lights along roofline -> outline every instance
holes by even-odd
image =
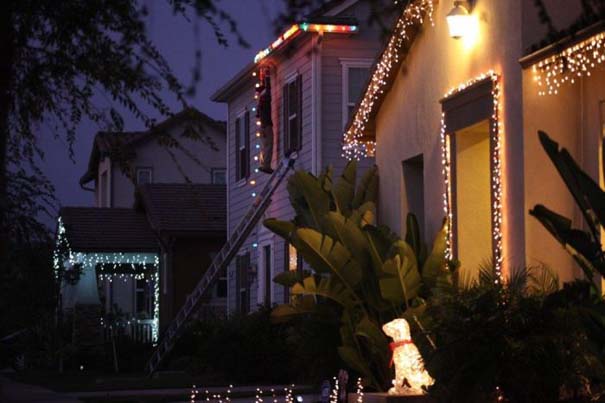
[[[258,63],[289,40],[297,36],[302,32],[313,32],[322,34],[325,33],[350,34],[358,32],[359,28],[357,24],[328,24],[308,22],[304,22],[299,24],[295,24],[290,27],[266,48],[258,52],[254,58],[254,62]]]

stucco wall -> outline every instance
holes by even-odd
[[[540,203],[557,212],[572,219],[573,225],[580,228],[586,228],[581,214],[567,188],[542,148],[537,135],[538,129],[548,133],[551,138],[567,149],[578,163],[598,182],[599,178],[599,156],[601,129],[599,103],[605,99],[605,71],[601,69],[590,77],[579,80],[573,85],[565,85],[559,89],[559,94],[551,96],[539,96],[537,87],[532,78],[531,70],[527,69],[523,73],[524,89],[524,130],[525,134],[524,151],[526,163],[525,212]],[[533,264],[543,263],[556,268],[563,282],[582,274],[569,255],[548,233],[537,220],[530,218],[526,222],[527,254],[528,263]]]
[[[439,101],[448,90],[492,69],[502,76],[502,120],[506,134],[503,143],[504,172],[504,206],[505,222],[504,257],[507,264],[524,264],[524,245],[522,237],[515,237],[514,233],[522,233],[525,215],[521,205],[523,198],[523,160],[520,152],[523,142],[522,130],[521,69],[517,61],[521,54],[521,0],[478,0],[472,14],[477,16],[479,32],[474,43],[449,38],[445,17],[452,7],[451,2],[440,2],[435,6],[434,27],[427,23],[413,45],[397,76],[395,83],[386,98],[376,120],[377,146],[376,159],[381,178],[379,219],[382,223],[390,225],[401,234],[404,230],[404,216],[402,210],[402,175],[401,162],[419,154],[424,154],[425,212],[425,227],[427,240],[431,241],[441,225],[444,215],[442,201],[444,186],[442,171],[440,135],[441,107]]]

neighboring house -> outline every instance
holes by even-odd
[[[65,280],[80,277],[73,285],[65,281],[62,298],[64,310],[85,311],[79,318],[97,315],[96,325],[100,314],[119,313],[121,329],[135,339],[147,342],[157,340],[160,332],[172,319],[224,243],[226,235],[225,135],[224,124],[215,121],[193,109],[187,109],[147,131],[139,133],[101,133],[96,136],[87,172],[80,181],[82,185],[94,180],[97,208],[64,207],[60,210],[55,255],[55,269],[67,269]],[[225,315],[227,290],[226,275],[218,279],[200,306],[198,314]],[[166,131],[171,134],[172,142],[165,136]]]
[[[346,163],[341,150],[341,133],[368,77],[371,65],[380,48],[380,30],[377,25],[369,26],[370,6],[368,2],[348,0],[329,1],[323,8],[289,29],[212,96],[213,101],[228,103],[228,139],[227,146],[228,180],[228,230],[230,236],[268,178],[266,174],[258,172],[261,144],[257,135],[257,126],[255,90],[261,76],[269,76],[271,87],[271,116],[273,124],[273,167],[295,151],[298,155],[295,168],[317,174],[328,165],[333,165],[335,174],[339,175]],[[302,266],[302,260],[296,256],[296,250],[268,231],[260,221],[229,266],[229,312],[247,313],[263,304],[281,303],[288,299],[288,291],[275,285],[272,280],[276,274],[285,270],[299,270]],[[265,216],[291,220],[293,214],[284,182],[274,195]],[[360,170],[371,165],[371,161],[363,164]]]
[[[452,1],[414,0],[400,17],[397,29],[388,41],[387,50],[378,58],[360,104],[344,136],[344,150],[349,157],[374,156],[380,172],[379,220],[403,235],[407,212],[419,215],[429,241],[433,238],[446,215],[451,218],[448,237],[450,257],[459,259],[466,274],[475,277],[481,264],[491,259],[504,273],[517,266],[545,264],[555,270],[564,282],[581,275],[569,255],[528,211],[539,202],[572,219],[575,226],[582,227],[582,218],[571,196],[538,141],[537,130],[545,130],[556,141],[568,149],[581,166],[603,185],[601,170],[605,117],[604,26],[602,22],[581,27],[574,23],[581,13],[580,1],[544,1],[557,30],[573,26],[569,33],[552,44],[545,25],[541,24],[533,0],[475,0],[465,27],[475,28],[460,40],[451,37],[446,17],[455,5]],[[554,86],[549,94],[548,81]]]
[[[96,207],[132,207],[134,200],[134,186],[146,183],[211,183],[222,184],[226,183],[225,146],[225,123],[213,119],[193,108],[187,108],[146,131],[117,133],[111,132],[100,132],[95,136],[87,170],[80,180],[81,187],[95,192]],[[94,181],[93,189],[85,186]]]

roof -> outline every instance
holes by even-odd
[[[434,4],[429,0],[409,0],[395,24],[381,54],[375,61],[360,100],[356,106],[345,129],[343,151],[347,158],[357,158],[372,155],[374,150],[375,138],[373,120],[395,80],[397,71],[407,56],[424,22],[432,20],[424,17],[428,14],[432,14]]]
[[[560,31],[558,34],[549,36],[548,38],[538,43],[531,46],[527,51],[525,56],[519,60],[523,68],[530,66],[553,55],[584,41],[595,35],[605,31],[605,19],[601,19],[596,22],[587,19],[582,21],[586,22],[591,21],[594,23],[587,25],[578,23],[574,24],[568,29]]]
[[[144,210],[152,228],[161,235],[166,233],[172,236],[187,237],[220,237],[226,235],[226,186],[215,184],[146,184],[138,187],[135,202],[137,210]]]
[[[334,15],[358,2],[358,0],[331,0],[326,2],[305,16],[300,23],[315,24],[332,24],[336,25],[340,24],[353,25],[357,25],[358,21],[352,17],[343,17]],[[237,90],[243,85],[248,82],[253,83],[248,79],[254,71],[258,63],[252,62],[248,64],[233,77],[213,93],[210,98],[213,102],[227,102]],[[300,31],[300,35],[295,35],[290,39],[289,44],[293,43],[295,39],[310,34],[310,32]],[[289,46],[282,46],[278,51],[284,51]]]
[[[83,185],[95,179],[97,174],[98,164],[102,157],[114,153],[117,158],[128,160],[134,157],[136,147],[151,139],[156,135],[165,131],[185,121],[193,120],[197,120],[207,125],[220,133],[226,134],[226,122],[216,120],[194,108],[189,107],[144,131],[120,132],[98,132],[95,136],[90,156],[87,170],[80,180],[80,185]]]
[[[156,252],[159,248],[158,243],[154,234],[146,219],[145,215],[132,209],[124,208],[69,207],[64,207],[59,211],[71,249],[75,252]]]

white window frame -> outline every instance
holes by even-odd
[[[270,286],[271,304],[275,303],[275,286],[273,281],[272,281],[275,275],[275,249],[273,240],[269,240],[260,243],[258,249],[257,261],[259,262],[257,273],[258,272],[257,279],[258,277],[257,288],[257,303],[262,304],[266,303],[264,299],[266,290],[265,285],[266,281],[265,276],[265,258],[264,247],[269,246],[271,250],[270,258],[271,260],[271,266],[270,275],[271,277]]]
[[[135,168],[135,179],[136,185],[140,185],[141,184],[139,180],[139,174],[142,172],[148,172],[150,180],[146,183],[153,183],[153,168],[151,167],[146,167],[140,166]]]
[[[247,176],[244,176],[238,179],[240,172],[239,161],[238,163],[240,157],[239,153],[243,145],[239,144],[239,148],[235,151],[234,170],[235,168],[234,184],[237,186],[242,186],[246,184],[251,174],[251,167],[252,163],[251,158],[251,150],[249,149],[247,150],[248,154],[248,161],[249,171]],[[234,142],[236,146],[239,143],[238,134],[236,130],[236,125],[237,119],[240,119],[241,125],[240,129],[242,130],[245,126],[245,116],[247,112],[252,111],[252,108],[243,108],[235,115],[233,123],[234,137]],[[252,127],[253,116],[251,112],[249,126],[247,136],[250,136],[250,127]],[[251,139],[247,139],[250,147],[252,143]],[[229,178],[227,176],[227,183],[229,182]],[[244,136],[244,140],[246,139]],[[245,148],[245,141],[244,146]]]
[[[363,58],[340,58],[342,73],[341,71],[342,81],[342,98],[341,107],[342,125],[344,129],[348,122],[348,110],[349,106],[356,106],[354,104],[349,103],[349,68],[367,68],[371,75],[371,68],[373,64],[373,59]]]

